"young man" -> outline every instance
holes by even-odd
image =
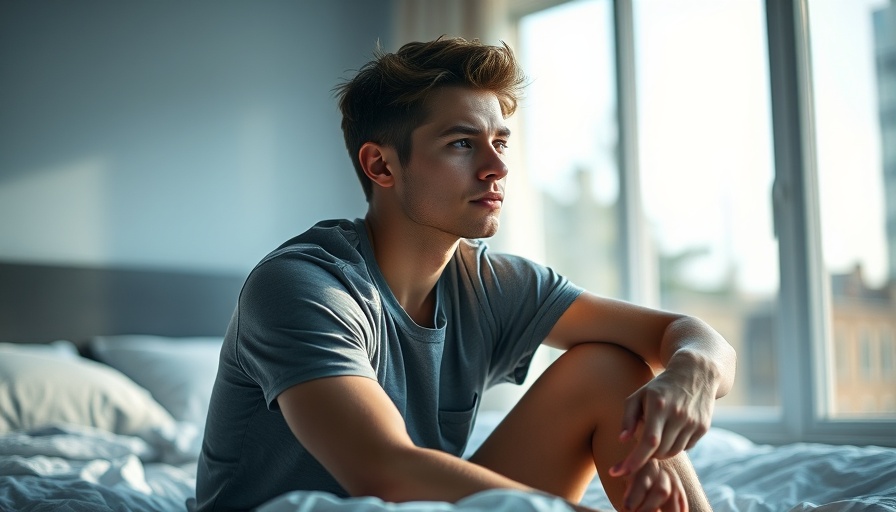
[[[732,386],[735,355],[720,335],[699,320],[603,298],[582,291],[551,270],[519,257],[490,253],[479,240],[497,232],[508,171],[504,161],[510,135],[504,120],[514,112],[523,77],[509,48],[456,39],[407,44],[394,54],[380,54],[339,90],[346,143],[370,205],[365,219],[322,222],[273,251],[250,273],[225,338],[198,470],[197,497],[201,511],[249,509],[290,490],[324,490],[340,495],[374,495],[388,501],[434,500],[453,501],[486,489],[505,488],[547,492],[577,503],[596,470],[615,508],[632,510],[709,510],[707,503],[685,453],[707,430],[715,401]],[[524,380],[533,351],[542,343],[567,350],[537,381],[469,461],[461,458],[483,391],[493,383]]]

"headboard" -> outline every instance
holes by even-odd
[[[93,336],[123,334],[152,334],[164,336],[223,336],[237,300],[245,276],[237,275],[159,270],[41,265],[0,262],[0,342],[40,343],[64,338],[81,345]]]

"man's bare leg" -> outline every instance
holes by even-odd
[[[652,369],[635,355],[615,345],[600,343],[590,343],[577,346],[566,352],[542,374],[470,460],[537,489],[565,498],[574,503],[579,502],[596,471],[610,500],[618,510],[624,510],[625,478],[609,476],[609,469],[627,456],[634,442],[621,443],[618,438],[621,429],[624,400],[653,377]],[[684,453],[660,463],[672,468],[679,477],[686,492],[690,511],[711,511],[710,507],[689,460]]]

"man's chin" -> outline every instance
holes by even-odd
[[[486,233],[479,237],[477,238],[490,238],[497,234],[498,229],[496,228],[486,232]]]
[[[497,233],[499,226],[499,222],[497,219],[493,219],[492,221],[478,229],[478,234],[475,236],[469,236],[465,238],[475,238],[480,239],[489,238],[493,236]]]

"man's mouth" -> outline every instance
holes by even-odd
[[[503,194],[499,193],[488,193],[472,201],[477,204],[493,209],[501,208],[503,201]]]

